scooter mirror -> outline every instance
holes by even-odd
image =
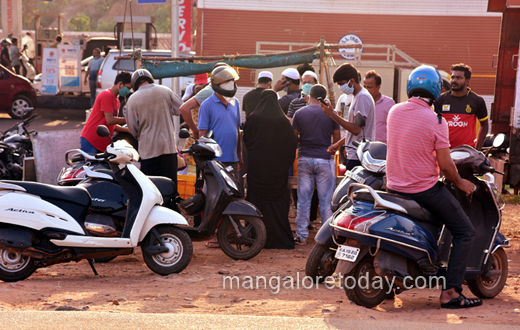
[[[211,129],[206,135],[207,138],[212,139],[213,139],[214,135],[214,133]]]
[[[101,137],[110,137],[110,133],[108,129],[105,125],[99,125],[96,130],[97,135]]]
[[[493,147],[496,148],[500,147],[504,142],[505,140],[505,134],[501,133],[500,133],[496,135],[493,141]]]
[[[357,112],[355,117],[355,121],[356,125],[360,127],[360,128],[364,128],[365,126],[365,118],[361,112]]]
[[[179,133],[179,137],[185,139],[190,137],[190,134],[188,130],[186,129],[181,129]]]

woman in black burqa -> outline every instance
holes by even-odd
[[[270,249],[294,249],[294,241],[288,217],[290,202],[290,194],[287,187],[288,181],[288,172],[294,161],[297,143],[296,137],[289,121],[278,103],[278,95],[272,90],[266,90],[261,93],[260,102],[248,118],[243,128],[243,138],[248,154],[247,193],[247,200],[257,206],[263,215],[263,221],[266,227],[267,237],[265,248]]]

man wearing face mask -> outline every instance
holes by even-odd
[[[87,78],[89,83],[90,95],[91,107],[93,107],[96,99],[96,92],[97,78],[99,70],[104,59],[101,56],[101,49],[97,48],[93,50],[93,58],[89,61],[87,70],[84,81],[85,86],[87,83]]]
[[[296,111],[308,105],[309,99],[310,90],[312,86],[318,83],[318,79],[316,73],[312,71],[307,71],[302,74],[302,93],[301,97],[294,99],[290,104],[288,109],[287,116],[292,124],[292,119]]]
[[[278,100],[281,107],[285,114],[287,115],[289,106],[291,101],[301,96],[301,92],[299,88],[300,82],[300,75],[296,69],[292,68],[288,68],[283,71],[280,80],[276,82],[275,86],[272,88],[277,92],[284,90],[287,94],[282,97]]]
[[[242,105],[243,103],[243,112],[245,110],[246,118],[250,115],[259,103],[260,101],[260,96],[262,92],[266,89],[271,89],[273,76],[270,71],[263,71],[258,74],[257,88],[249,91],[244,95]]]
[[[120,126],[126,124],[126,120],[122,117],[118,117],[119,113],[120,103],[118,96],[127,96],[130,92],[129,87],[131,87],[131,74],[125,71],[118,74],[112,87],[101,92],[97,98],[87,121],[80,136],[80,140],[81,150],[88,153],[97,153],[105,151],[110,142],[110,138],[98,136],[96,131],[98,125],[105,125],[109,129],[111,137],[114,131],[128,132],[128,129]]]
[[[329,152],[333,154],[343,145],[343,140],[347,151],[347,171],[361,164],[356,155],[356,149],[348,147],[353,146],[352,141],[361,141],[363,137],[362,130],[355,122],[355,116],[359,111],[365,118],[364,137],[373,142],[375,138],[375,104],[373,98],[365,88],[360,85],[360,76],[357,69],[351,63],[345,63],[336,70],[333,75],[333,81],[339,85],[340,89],[344,94],[353,95],[352,103],[348,111],[348,115],[347,119],[340,117],[334,110],[330,103],[326,106],[320,103],[323,112],[347,130],[345,138],[334,144],[329,148]]]
[[[241,135],[240,128],[241,122],[239,102],[235,96],[237,89],[235,81],[239,79],[237,72],[232,68],[228,66],[221,66],[214,69],[211,74],[211,86],[214,92],[211,96],[202,103],[199,110],[198,127],[200,137],[206,135],[211,129],[214,133],[214,138],[222,149],[223,153],[221,157],[217,158],[227,166],[232,166],[235,178],[239,178],[238,172],[242,169],[243,163],[241,149]]]
[[[9,49],[10,51],[11,42],[9,38],[4,38],[6,39],[2,39],[1,43],[2,49],[0,55],[0,64],[7,68],[8,69],[14,72],[14,70],[12,66],[11,67],[10,53]]]

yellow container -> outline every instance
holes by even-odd
[[[178,175],[177,180],[178,178],[178,192],[181,198],[186,199],[190,197],[195,194],[195,186],[196,177],[192,175]]]

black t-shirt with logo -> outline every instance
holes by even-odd
[[[482,121],[487,120],[488,116],[487,109],[484,99],[480,96],[472,91],[468,88],[467,94],[461,97],[457,97],[453,96],[451,91],[442,94],[436,104],[436,109],[442,113],[448,124],[449,129],[450,149],[462,145],[469,145],[475,147],[476,129],[476,124],[477,120]]]

